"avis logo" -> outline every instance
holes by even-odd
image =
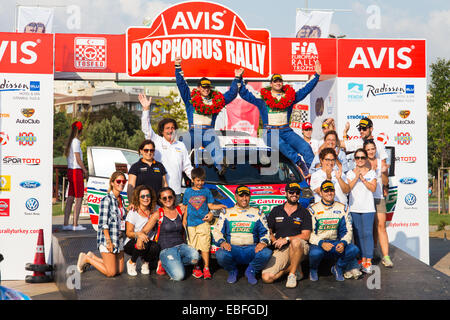
[[[361,65],[366,69],[374,68],[376,69],[380,69],[384,61],[387,59],[389,69],[393,69],[396,67],[402,69],[407,69],[411,67],[412,63],[412,59],[408,55],[414,48],[414,46],[410,47],[405,47],[399,48],[396,52],[394,47],[382,47],[377,55],[374,48],[372,47],[365,48],[361,47],[356,48],[348,68],[353,70],[356,66]]]
[[[16,142],[19,142],[19,145],[22,146],[32,146],[37,139],[32,132],[27,132],[29,133],[23,132],[22,133],[18,133],[20,134],[16,137]]]
[[[399,132],[395,138],[393,139],[398,143],[396,144],[403,145],[409,145],[413,139],[410,134],[409,132]]]
[[[0,132],[0,144],[1,146],[5,145],[9,142],[9,138],[8,134],[7,134],[4,132]]]
[[[31,198],[27,200],[25,204],[26,208],[30,211],[34,211],[38,209],[39,205],[39,204],[38,200],[34,198]]]

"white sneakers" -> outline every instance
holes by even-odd
[[[127,271],[128,275],[133,276],[137,276],[136,265],[136,264],[131,263],[131,259],[130,258],[127,262]]]
[[[297,278],[296,274],[293,274],[289,273],[286,284],[287,289],[288,288],[295,288],[297,285]]]
[[[87,228],[82,226],[82,225],[75,226],[63,225],[62,230],[65,231],[80,231],[87,230]]]
[[[141,267],[141,273],[146,275],[150,274],[150,272],[149,263],[143,263]]]

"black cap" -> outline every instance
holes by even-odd
[[[326,181],[323,181],[320,187],[321,192],[322,191],[325,191],[330,190],[335,191],[335,188],[333,182],[329,180],[324,180]]]
[[[243,194],[250,195],[250,190],[247,186],[243,185],[239,185],[236,189],[236,192],[235,193],[240,196],[241,196],[245,195]]]
[[[373,127],[373,123],[372,120],[366,117],[364,118],[362,118],[357,126],[357,128],[364,128]]]
[[[271,78],[270,82],[272,82],[276,80],[280,80],[283,81],[281,74],[273,74]]]
[[[290,184],[286,184],[285,191],[288,192],[288,191],[301,190],[301,188],[299,184],[297,183],[288,183]]]
[[[198,86],[200,86],[204,88],[208,88],[212,87],[211,82],[208,78],[204,77],[200,79],[198,83]]]

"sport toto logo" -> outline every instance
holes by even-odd
[[[174,60],[179,55],[183,60],[182,65],[185,77],[192,77],[207,76],[211,78],[234,78],[234,70],[243,67],[247,78],[267,78],[270,74],[270,33],[266,30],[248,30],[242,19],[229,9],[218,4],[207,2],[187,2],[172,6],[156,17],[150,28],[132,27],[127,30],[127,71],[129,76],[138,77],[174,77]]]

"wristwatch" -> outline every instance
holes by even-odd
[[[289,242],[290,242],[290,238],[289,237],[285,237],[286,241]]]

